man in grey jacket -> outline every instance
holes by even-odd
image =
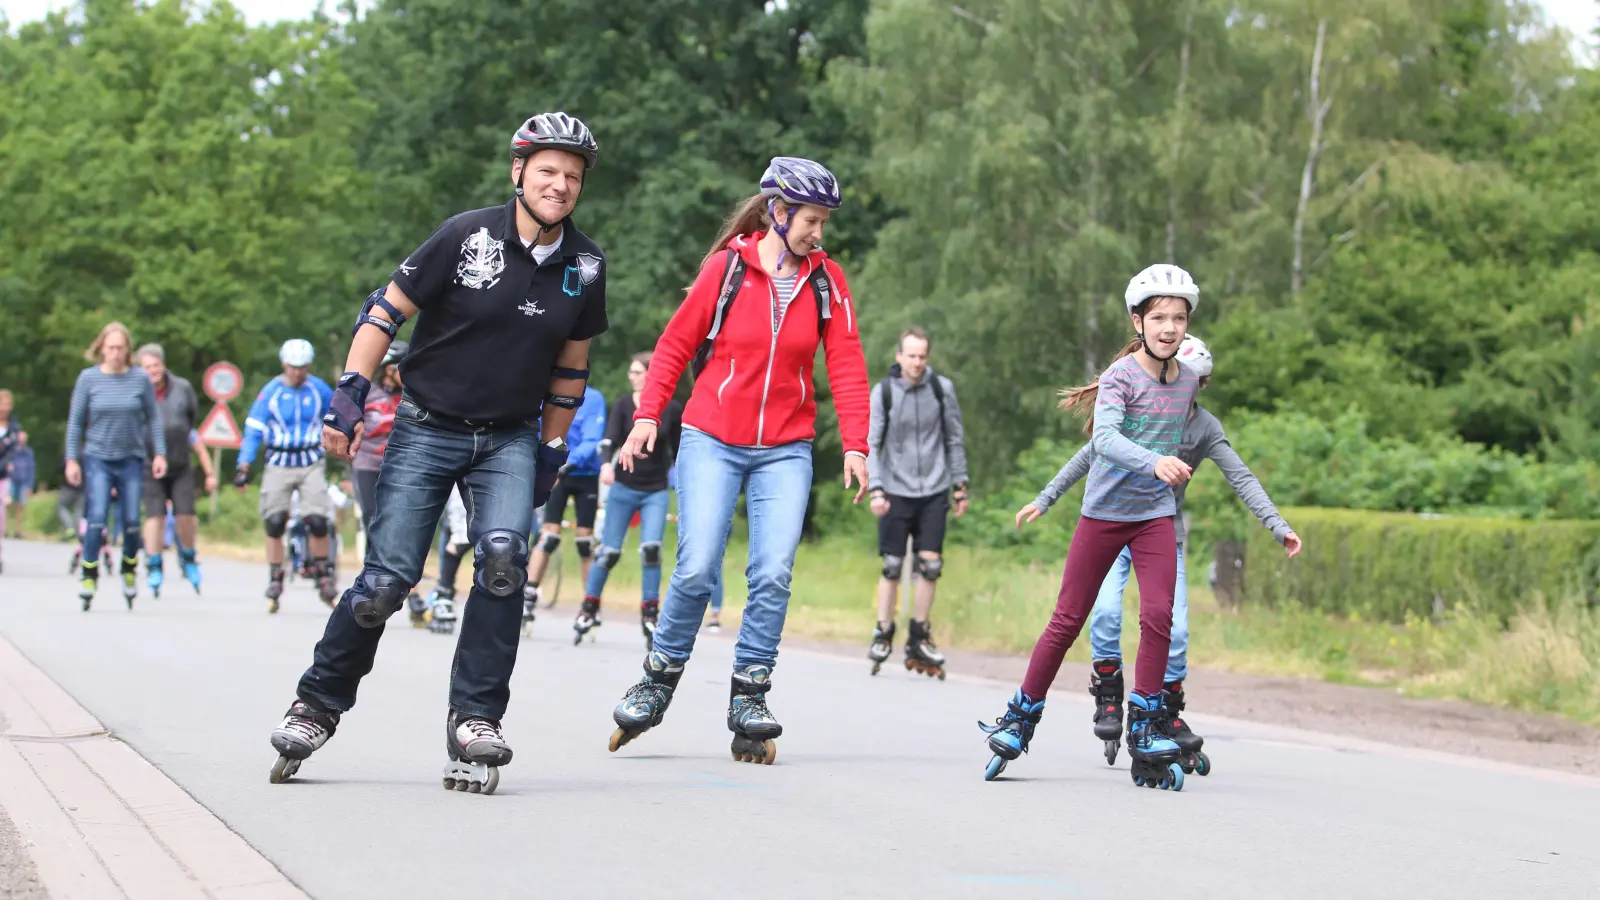
[[[905,668],[944,679],[944,658],[932,641],[928,621],[942,567],[942,544],[949,513],[959,517],[967,510],[967,470],[962,419],[953,383],[927,367],[930,343],[923,329],[912,327],[901,334],[891,374],[874,388],[871,397],[869,484],[872,511],[879,519],[879,552],[884,562],[877,592],[878,621],[869,652],[875,675],[892,650],[898,589],[908,540],[912,543],[914,572],[919,576],[905,651]]]

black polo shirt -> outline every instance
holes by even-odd
[[[516,228],[516,199],[505,205],[466,212],[449,219],[393,272],[391,279],[420,310],[401,369],[406,395],[425,408],[452,417],[473,420],[530,419],[538,417],[557,358],[566,340],[587,340],[605,331],[608,324],[605,302],[606,273],[603,252],[567,219],[563,220],[561,247],[542,265],[537,265],[530,249],[523,246]]]

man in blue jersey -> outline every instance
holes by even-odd
[[[248,414],[233,484],[242,490],[249,479],[250,468],[263,444],[266,449],[266,463],[261,483],[260,510],[266,536],[269,582],[265,595],[269,601],[268,613],[277,613],[283,588],[284,535],[290,518],[294,494],[299,493],[299,511],[310,537],[311,566],[322,601],[331,607],[337,595],[334,567],[329,557],[329,537],[332,527],[330,500],[325,479],[322,443],[323,416],[329,408],[332,390],[326,382],[308,371],[315,355],[312,345],[302,338],[286,341],[279,352],[284,373],[270,381],[257,397]]]

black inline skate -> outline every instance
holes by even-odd
[[[647,649],[653,646],[653,638],[659,618],[659,600],[642,601],[641,608],[641,630],[646,642]]]
[[[273,563],[269,565],[269,583],[264,594],[268,601],[268,614],[276,614],[281,606],[279,601],[284,589],[285,573],[282,564]]]
[[[506,741],[499,722],[483,717],[466,715],[451,709],[447,717],[447,750],[450,760],[443,770],[443,787],[447,790],[487,794],[494,794],[500,780],[498,767],[508,764],[513,759],[513,753]]]
[[[896,628],[894,621],[886,623],[881,622],[876,625],[874,633],[869,649],[868,657],[872,664],[871,674],[875,675],[879,673],[882,664],[891,656]]]
[[[770,667],[763,665],[751,665],[735,670],[732,676],[727,723],[734,735],[731,746],[732,758],[737,761],[771,765],[777,757],[775,739],[781,736],[783,729],[767,706],[765,696],[771,690]]]
[[[602,623],[599,616],[601,599],[597,597],[586,596],[582,602],[580,609],[573,622],[574,638],[574,645],[578,645],[592,630],[599,627]],[[595,639],[592,635],[590,639],[592,643]]]
[[[1123,731],[1123,707],[1125,687],[1121,659],[1110,658],[1094,660],[1092,664],[1089,691],[1095,699],[1095,710],[1093,716],[1094,735],[1104,742],[1104,753],[1108,765],[1115,765],[1120,748]]]
[[[302,762],[325,744],[335,733],[340,717],[338,711],[325,711],[298,698],[288,710],[283,721],[272,733],[270,739],[271,745],[280,754],[270,773],[269,781],[274,784],[281,784],[289,780],[298,770]]]
[[[926,622],[922,622],[912,619],[909,623],[909,632],[905,650],[905,668],[909,671],[917,672],[945,681],[946,675],[944,669],[945,657],[931,640],[931,626]]]
[[[313,560],[311,568],[319,598],[330,609],[334,607],[339,597],[339,592],[337,587],[335,566],[331,560],[325,559]]]
[[[610,738],[609,749],[612,753],[662,722],[683,672],[682,664],[673,663],[661,654],[653,651],[648,653],[643,665],[644,678],[628,690],[614,711],[613,718],[618,727]]]
[[[1165,685],[1163,690],[1164,702],[1172,714],[1167,726],[1167,733],[1182,751],[1179,761],[1185,772],[1205,776],[1209,775],[1212,767],[1209,758],[1202,750],[1204,739],[1193,731],[1181,716],[1186,704],[1182,682],[1170,682]]]

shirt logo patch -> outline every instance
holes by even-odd
[[[498,282],[500,273],[504,270],[504,243],[490,236],[486,227],[481,227],[478,231],[468,236],[462,245],[461,256],[457,271],[457,280],[464,286],[479,290],[494,286]]]
[[[546,311],[539,307],[536,301],[532,300],[525,300],[519,307],[520,311],[529,316],[542,315]]]
[[[603,261],[600,257],[584,253],[577,256],[579,274],[582,284],[587,285],[594,283],[600,275]]]

